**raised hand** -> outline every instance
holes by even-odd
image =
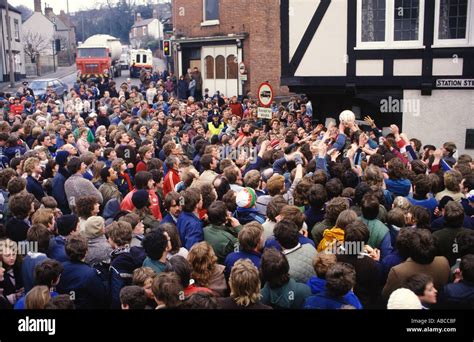
[[[376,127],[375,122],[370,116],[366,116],[364,119],[364,121],[368,124],[373,128],[375,128]]]

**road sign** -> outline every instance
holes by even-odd
[[[258,99],[262,107],[268,107],[272,104],[274,95],[273,90],[270,84],[266,82],[265,82],[260,85],[260,86],[258,90]]]
[[[245,75],[239,75],[240,82],[241,81],[247,81],[248,79],[248,75],[244,74]]]
[[[240,64],[239,62],[239,71],[240,75],[244,75],[246,71],[246,67],[244,63],[245,62],[241,62]]]
[[[262,107],[258,107],[257,116],[258,118],[265,119],[272,119],[272,112],[271,108]]]

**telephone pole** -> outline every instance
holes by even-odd
[[[8,0],[5,0],[6,10],[6,15],[7,35],[7,41],[9,60],[9,72],[10,84],[10,88],[14,88],[15,87],[15,83],[13,65],[13,54],[11,44],[12,35],[11,34],[11,26],[9,12],[9,7]]]

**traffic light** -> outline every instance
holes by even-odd
[[[59,39],[55,39],[55,48],[56,52],[62,51],[61,50],[61,40]]]
[[[164,56],[169,57],[171,57],[171,44],[170,40],[164,40],[163,51]]]

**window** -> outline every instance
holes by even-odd
[[[214,58],[211,56],[206,56],[205,59],[205,71],[206,79],[214,79]]]
[[[472,21],[474,18],[474,5],[472,0],[436,0],[435,11],[435,25],[434,30],[435,34],[434,41],[434,45],[445,45],[445,46],[474,44],[474,28]]]
[[[136,56],[136,63],[141,63],[141,56],[142,55],[138,54]]]
[[[133,28],[133,36],[136,37],[137,35],[137,28]]]
[[[216,79],[224,79],[226,78],[225,71],[225,57],[221,55],[220,55],[216,57],[216,63],[215,61],[216,67]]]
[[[395,0],[394,23],[394,41],[409,41],[418,40],[419,16],[419,0]]]
[[[14,34],[15,40],[19,42],[20,40],[20,36],[19,23],[18,19],[14,19]]]
[[[145,32],[147,31],[146,28],[147,30],[146,26],[143,26],[142,29],[142,34],[144,37],[147,33]]]
[[[144,54],[142,58],[143,62],[143,64],[146,64],[147,62],[147,55]]]
[[[78,57],[81,58],[94,58],[92,57],[98,58],[105,57],[107,56],[106,49],[104,48],[79,48],[78,51]]]
[[[358,21],[357,28],[357,47],[360,48],[388,49],[393,48],[411,48],[422,47],[423,37],[423,28],[424,0],[357,0]]]
[[[438,36],[439,39],[462,39],[466,38],[467,10],[468,0],[440,0]]]
[[[363,0],[362,3],[362,42],[385,41],[385,19],[386,5],[385,0]]]
[[[219,23],[219,0],[203,0],[203,21],[202,25],[204,26],[209,25],[218,25]]]
[[[237,59],[235,55],[229,55],[227,58],[227,79],[237,79],[238,77],[238,68]]]

